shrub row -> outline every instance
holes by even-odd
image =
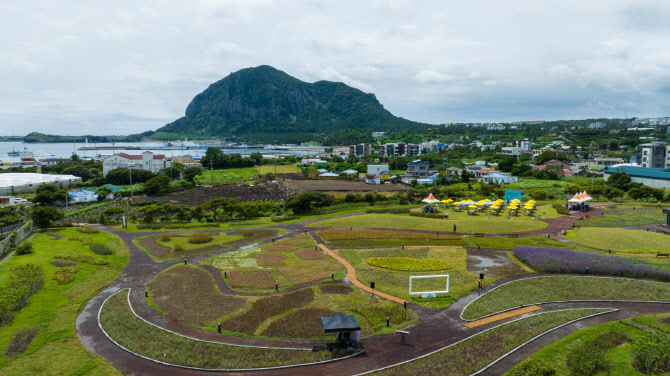
[[[592,274],[660,279],[665,280],[670,280],[670,271],[658,269],[651,263],[634,259],[592,253],[588,253],[565,249],[527,246],[514,247],[513,255],[539,272],[562,273],[586,273],[588,267],[588,272]]]
[[[81,233],[90,234],[96,234],[100,232],[100,230],[96,228],[87,226],[83,226],[81,227],[77,227],[76,230]]]
[[[213,239],[213,234],[209,233],[193,233],[195,234],[190,234],[188,235],[188,239],[189,243],[195,244],[199,244],[211,242]]]
[[[194,223],[185,223],[169,224],[164,226],[164,229],[182,229],[203,228],[216,228],[220,227],[220,223],[196,222]]]
[[[64,260],[68,260],[77,262],[81,262],[93,265],[107,265],[109,261],[101,260],[89,255],[77,254],[61,254],[54,256],[54,258]]]
[[[149,224],[145,223],[140,223],[142,224],[137,224],[137,229],[144,230],[150,229],[151,230],[157,230],[162,229],[164,225],[160,224],[150,223]]]
[[[27,304],[27,299],[42,288],[44,283],[44,275],[42,267],[34,264],[24,264],[12,268],[9,272],[8,282],[4,288],[0,290],[0,327],[12,321],[13,317],[13,313],[17,311]]]
[[[69,283],[73,281],[77,272],[82,268],[78,265],[73,265],[75,266],[71,266],[60,268],[54,273],[53,279],[59,284],[64,284]]]
[[[569,210],[563,205],[556,203],[552,204],[552,206],[555,210],[556,208],[557,213],[562,215],[566,215],[570,214]]]
[[[381,213],[400,214],[405,214],[410,213],[410,208],[371,208],[366,210],[366,213]]]
[[[294,215],[285,215],[283,216],[276,216],[271,218],[271,222],[280,222],[298,219],[300,218],[300,216]]]
[[[432,271],[450,269],[451,265],[440,260],[430,259],[421,259],[402,257],[374,257],[367,260],[367,264],[374,266],[387,269],[405,271]]]
[[[112,249],[107,246],[103,244],[98,243],[94,243],[89,246],[89,247],[93,252],[99,255],[111,255],[115,252]]]
[[[411,212],[410,215],[413,216],[441,219],[445,218],[444,214],[438,213],[431,213],[415,212]]]

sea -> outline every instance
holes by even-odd
[[[206,148],[192,148],[162,149],[159,144],[150,142],[126,143],[35,143],[9,142],[0,142],[0,162],[17,162],[21,159],[17,156],[8,156],[8,152],[26,150],[33,152],[34,158],[61,157],[69,157],[74,153],[82,157],[102,158],[116,153],[139,154],[145,151],[150,151],[156,154],[164,154],[170,157],[176,157],[184,155],[190,155],[194,157],[201,157],[205,155]],[[305,156],[315,156],[323,154],[323,148],[317,147],[303,147],[297,146],[293,148],[276,150],[253,147],[227,148],[222,148],[223,154],[239,154],[244,157],[257,151],[267,157],[290,155]],[[92,147],[107,147],[112,149],[96,150],[78,150],[83,146]],[[142,148],[140,150],[123,150],[126,146]]]

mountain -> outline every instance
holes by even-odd
[[[394,116],[382,106],[372,93],[367,94],[340,82],[320,81],[312,83],[304,82],[270,66],[265,65],[240,70],[211,85],[192,100],[186,109],[185,116],[160,128],[154,136],[172,137],[176,135],[190,137],[213,136],[252,141],[297,141],[304,138],[313,139],[315,134],[326,134],[349,129],[368,133],[372,131],[384,131],[421,125],[425,125]]]

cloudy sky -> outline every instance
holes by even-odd
[[[594,117],[653,116],[670,115],[670,1],[574,1],[570,0],[524,1],[420,1],[214,0],[192,1],[34,1],[0,2],[0,134],[21,135],[34,131],[56,134],[126,134],[155,129],[181,116],[192,97],[214,82],[241,68],[269,64],[305,81],[337,80],[374,94],[395,115],[427,123],[571,119]]]

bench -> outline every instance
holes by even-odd
[[[516,233],[510,233],[509,236],[511,238],[518,238],[518,235],[520,234]]]
[[[670,253],[658,253],[657,252],[656,257],[661,258],[670,258]]]
[[[484,237],[484,233],[474,233],[474,236],[477,237]]]
[[[409,331],[401,330],[395,330],[395,331],[398,335],[397,340],[399,344],[406,344],[406,340],[405,336],[411,333]]]

